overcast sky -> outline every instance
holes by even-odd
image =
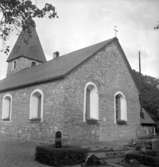
[[[118,28],[117,36],[132,68],[138,70],[138,51],[141,50],[142,66],[142,73],[153,76],[159,78],[159,31],[154,31],[153,27],[159,22],[159,0],[91,0],[55,0],[57,1],[48,0],[56,6],[59,18],[50,20],[46,19],[40,20],[36,20],[37,26],[37,31],[45,53],[48,59],[52,58],[51,57],[53,52],[58,50],[62,55],[81,48],[106,40],[110,38],[114,37],[114,33],[113,28],[115,24]],[[0,78],[4,77],[6,69],[5,56],[0,56]],[[34,0],[39,3],[37,5],[41,5],[45,0]]]

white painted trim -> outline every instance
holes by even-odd
[[[30,96],[30,103],[29,107],[30,105],[29,110],[29,121],[31,118],[30,119],[31,105],[31,99],[33,95],[37,92],[40,93],[41,97],[41,110],[40,121],[43,122],[43,115],[44,101],[44,94],[42,90],[40,89],[37,89],[33,90]]]
[[[97,101],[98,105],[98,112],[97,110],[98,116],[98,121],[99,119],[99,98],[98,89],[95,83],[91,82],[87,82],[84,89],[84,102],[83,115],[83,122],[86,122],[86,91],[88,86],[90,85],[94,86],[96,91],[97,91],[97,96],[98,100],[97,98],[98,102]]]
[[[10,114],[9,112],[10,116],[9,114],[9,120],[5,122],[10,122],[12,117],[12,95],[9,93],[8,93],[4,95],[2,99],[2,113],[1,118],[4,122],[5,121],[2,117],[4,110],[3,112],[3,107],[5,98],[9,97],[11,102],[10,103]]]
[[[117,122],[116,117],[116,96],[120,94],[125,100],[126,104],[126,115],[127,113],[127,101],[126,97],[123,92],[119,91],[115,93],[114,96],[114,124],[118,123]],[[128,121],[128,117],[127,120],[125,121]]]

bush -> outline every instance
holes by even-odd
[[[84,163],[86,159],[88,150],[86,149],[81,148],[77,147],[64,146],[61,148],[56,148],[52,145],[46,145],[44,146],[38,146],[36,147],[35,160],[39,161],[38,162],[52,166],[65,165],[74,165]]]
[[[100,159],[94,155],[91,155],[88,159],[86,163],[87,167],[88,166],[101,165],[102,164]]]
[[[133,151],[128,153],[127,153],[125,157],[126,162],[130,162],[132,160],[136,160],[142,164],[147,165],[154,167],[158,167],[159,165],[159,161],[158,156],[155,156],[157,155],[153,152],[152,151],[143,153],[144,152],[138,151]]]

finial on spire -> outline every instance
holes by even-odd
[[[118,31],[119,33],[118,28],[115,24],[114,26],[114,36],[117,37],[117,36]]]

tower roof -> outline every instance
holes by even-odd
[[[20,57],[24,57],[33,60],[43,63],[46,62],[45,56],[37,34],[36,29],[35,27],[30,27],[29,29],[23,30],[22,31],[17,40],[7,60],[7,62],[9,62]]]

